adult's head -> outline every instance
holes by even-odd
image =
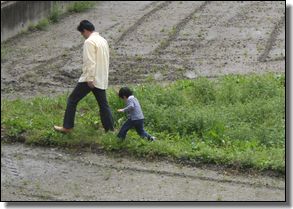
[[[88,38],[95,29],[94,25],[89,21],[87,20],[82,20],[78,26],[77,29],[83,36],[86,40]]]

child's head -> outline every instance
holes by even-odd
[[[126,97],[126,100],[129,96],[133,95],[133,92],[127,87],[122,87],[119,91],[119,92],[118,96],[123,99],[125,99]]]

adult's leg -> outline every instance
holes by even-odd
[[[129,129],[130,130],[132,127],[133,129],[133,123],[129,118],[123,125],[120,130],[117,136],[118,137],[122,139],[125,139],[126,137],[126,135]]]
[[[67,105],[64,117],[63,127],[69,129],[74,127],[74,124],[76,109],[78,102],[88,94],[91,90],[91,89],[87,84],[86,82],[81,82],[83,83],[78,83],[74,90],[73,91],[70,95],[67,101]]]
[[[100,116],[102,124],[106,132],[110,130],[113,131],[114,129],[114,122],[113,118],[112,113],[108,104],[107,98],[106,95],[106,90],[98,89],[99,88],[94,88],[92,91],[98,103],[100,110]]]
[[[152,139],[152,136],[147,133],[144,129],[144,121],[143,119],[141,120],[137,120],[133,121],[136,132],[143,138],[146,138],[150,140]]]

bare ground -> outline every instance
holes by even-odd
[[[239,74],[273,72],[285,73],[285,26],[284,22],[285,2],[277,1],[251,2],[247,1],[229,2],[224,1],[168,2],[100,2],[88,12],[69,15],[56,24],[49,26],[47,31],[40,31],[17,36],[2,45],[7,53],[1,59],[1,98],[24,98],[39,95],[46,95],[50,96],[72,90],[81,74],[83,40],[76,30],[77,25],[83,18],[93,22],[98,32],[107,39],[111,48],[110,73],[110,85],[122,85],[128,83],[140,83],[152,79],[162,82],[184,78],[195,79],[200,76],[213,77],[228,74]],[[183,166],[168,162],[148,162],[125,158],[117,158],[102,154],[87,154],[75,155],[62,151],[17,145],[1,144],[1,200],[163,200],[234,200],[254,200],[285,201],[285,180],[266,176],[254,176],[226,174],[208,169]]]
[[[3,47],[7,53],[1,61],[1,98],[31,97],[39,94],[51,95],[57,93],[70,91],[75,85],[81,73],[83,39],[75,28],[81,19],[88,19],[94,23],[98,32],[107,39],[111,48],[110,73],[110,85],[121,85],[127,83],[140,83],[150,79],[161,81],[171,81],[183,78],[195,79],[199,76],[214,77],[227,74],[239,74],[273,72],[285,72],[285,66],[285,3],[281,1],[274,2],[270,1],[250,2],[251,1],[227,2],[218,1],[174,2],[100,2],[90,11],[80,14],[74,14],[62,19],[58,24],[50,25],[47,31],[42,31],[21,35],[3,44]]]
[[[22,144],[1,144],[1,201],[94,201],[285,201],[285,195],[284,193],[285,185],[282,179],[272,177],[239,175],[234,175],[230,173],[221,173],[211,170],[185,166],[164,161],[152,161],[138,160],[131,158],[112,156],[108,154],[102,154],[83,152],[67,152],[62,150],[26,146]]]

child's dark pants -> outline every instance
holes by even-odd
[[[127,133],[131,128],[135,128],[136,132],[143,138],[147,138],[147,139],[151,140],[151,136],[144,130],[144,119],[138,120],[132,120],[128,119],[123,125],[117,136],[122,139],[125,139]]]

